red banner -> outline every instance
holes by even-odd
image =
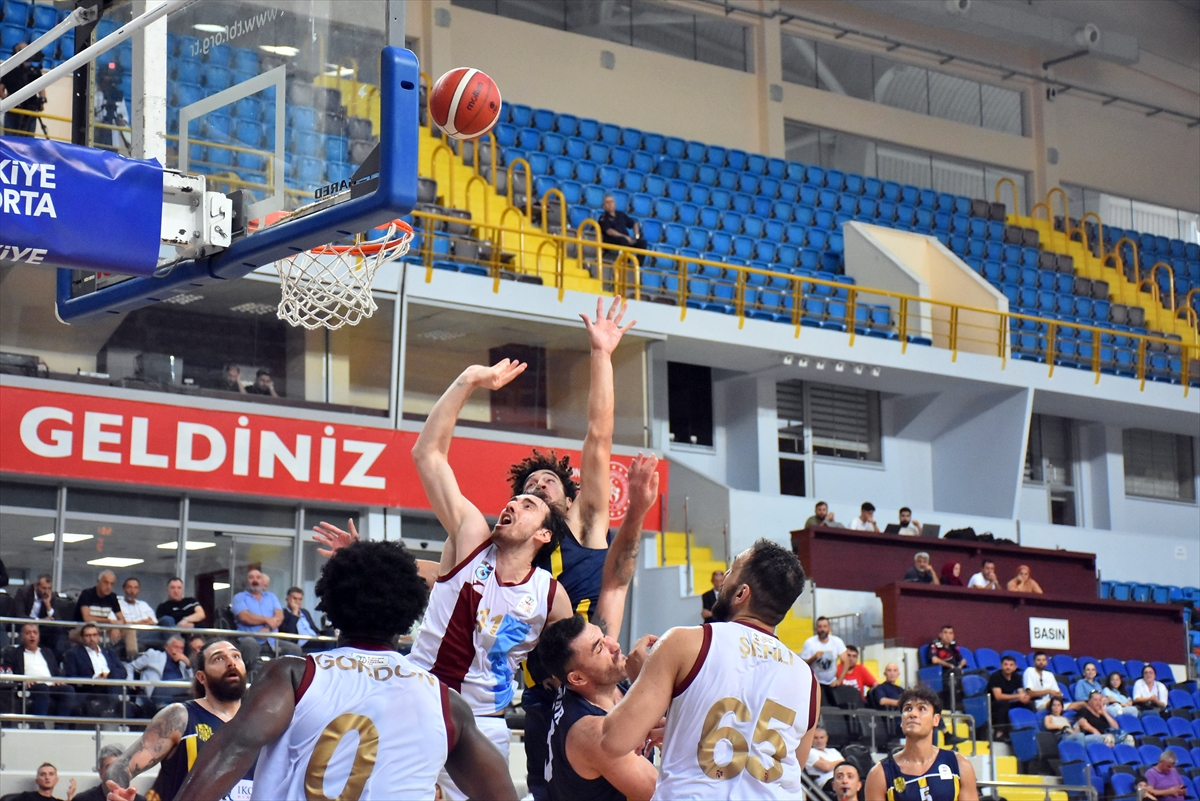
[[[410,455],[417,434],[409,432],[213,410],[3,386],[0,390],[0,472],[211,492],[217,492],[406,509],[430,509]],[[450,461],[464,494],[487,515],[496,515],[509,499],[508,468],[530,453],[529,445],[458,437],[451,446]],[[628,457],[612,457],[610,511],[614,526],[623,518],[628,504]],[[666,494],[668,470],[665,460],[660,465],[661,493]],[[647,517],[646,527],[658,528],[657,504]],[[573,462],[578,463],[578,450],[562,450]]]

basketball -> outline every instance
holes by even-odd
[[[479,70],[471,68],[457,68],[442,75],[434,85],[429,97],[429,109],[434,123],[452,138],[466,140],[477,138],[488,132],[498,121],[502,105],[500,92],[494,81],[486,74]]]

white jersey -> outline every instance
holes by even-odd
[[[533,567],[523,581],[510,585],[502,584],[495,575],[496,547],[489,539],[436,582],[431,592],[422,624],[411,653],[411,659],[418,666],[430,672],[465,698],[475,715],[494,715],[503,711],[511,701],[517,685],[514,677],[520,664],[537,643],[552,606],[557,584],[548,571]]]
[[[393,651],[341,647],[306,657],[307,665],[302,684],[296,689],[296,708],[291,724],[277,740],[261,750],[257,763],[253,801],[303,801],[314,798],[392,799],[401,798],[433,798],[440,768],[445,764],[453,734],[447,687],[429,673],[414,666],[409,659]]]
[[[804,765],[797,761],[796,751],[805,733],[815,725],[819,710],[816,701],[817,685],[809,666],[773,635],[737,621],[703,625],[704,642],[688,677],[676,688],[667,716],[660,773],[654,799],[792,799],[802,797],[801,775]]]

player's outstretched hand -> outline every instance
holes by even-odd
[[[314,526],[314,540],[326,547],[318,549],[318,554],[327,557],[332,557],[336,551],[353,543],[360,539],[354,522],[352,518],[348,522],[349,531],[343,530],[326,522],[322,521],[318,526]]]
[[[464,376],[472,386],[495,391],[505,386],[526,370],[528,364],[511,359],[504,359],[490,367],[479,365],[473,365],[464,371]]]
[[[657,471],[658,457],[652,453],[645,457],[640,451],[631,461],[629,473],[629,496],[630,500],[629,513],[644,515],[658,499],[659,495],[660,477]]]
[[[626,664],[627,672],[631,682],[636,680],[652,648],[660,637],[650,634],[642,637],[636,641],[633,648],[627,657]]]
[[[107,801],[134,801],[137,792],[135,787],[123,788],[119,787],[116,782],[110,780],[105,783],[107,791]]]
[[[603,308],[603,297],[597,299],[596,320],[591,320],[584,312],[579,315],[585,324],[593,350],[609,354],[613,352],[619,343],[624,333],[631,329],[638,322],[634,320],[622,327],[621,323],[626,307],[624,299],[619,297],[615,298],[606,315]]]

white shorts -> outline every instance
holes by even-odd
[[[475,722],[477,727],[500,751],[507,766],[510,752],[510,732],[504,717],[484,716],[475,716]],[[443,798],[447,801],[467,801],[467,797],[454,783],[443,767],[438,779],[438,783],[442,790]]]

